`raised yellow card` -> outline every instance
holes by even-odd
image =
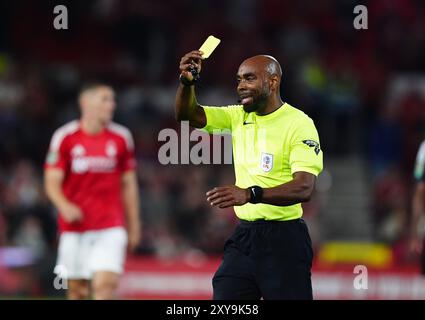
[[[202,45],[199,50],[203,52],[202,58],[205,59],[209,57],[216,48],[221,41],[221,40],[211,35],[210,35]]]

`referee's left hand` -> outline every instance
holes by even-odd
[[[249,201],[250,197],[250,193],[248,189],[243,189],[238,187],[234,185],[230,185],[228,186],[220,187],[216,187],[206,193],[207,199],[211,206],[216,206],[220,208],[226,208],[234,206],[240,206],[245,204]]]

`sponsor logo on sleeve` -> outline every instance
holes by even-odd
[[[315,152],[317,156],[321,150],[320,151],[320,147],[319,143],[313,140],[303,140],[303,143],[307,145],[308,147],[313,148],[314,148],[314,152]]]

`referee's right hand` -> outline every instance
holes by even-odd
[[[191,81],[193,80],[193,76],[191,72],[190,71],[191,67],[196,69],[199,75],[201,71],[202,52],[198,50],[195,50],[188,53],[181,58],[179,69],[180,69],[180,74],[188,80]]]
[[[66,222],[70,223],[74,223],[82,220],[83,218],[83,214],[81,209],[76,205],[70,202],[66,202],[68,203],[63,204],[59,209],[61,215]]]

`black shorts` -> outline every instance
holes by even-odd
[[[276,299],[281,300],[297,299],[312,300],[311,270],[313,255],[312,245],[307,226],[302,219],[286,221],[257,221],[253,222],[241,221],[233,234],[225,244],[223,260],[213,278],[213,300],[221,300]]]

